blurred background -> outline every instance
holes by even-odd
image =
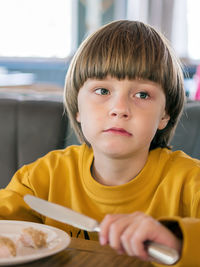
[[[94,31],[102,25],[112,21],[121,19],[140,20],[153,26],[162,32],[169,40],[184,66],[186,102],[182,116],[170,144],[173,150],[182,150],[191,156],[200,159],[200,125],[199,121],[200,113],[200,61],[200,47],[199,20],[200,0],[0,0],[0,123],[1,127],[0,134],[0,168],[1,172],[0,183],[0,188],[6,186],[15,172],[23,165],[31,162],[44,155],[51,150],[64,148],[69,145],[79,143],[71,127],[67,116],[64,112],[63,103],[63,89],[65,81],[65,76],[71,59],[80,44],[86,36]]]
[[[155,27],[163,33],[170,41],[173,47],[183,63],[185,71],[185,85],[186,95],[192,99],[197,99],[196,95],[198,79],[197,71],[200,60],[200,49],[199,20],[200,0],[0,0],[0,31],[1,35],[0,42],[0,90],[16,88],[48,90],[62,90],[64,84],[66,72],[71,58],[79,45],[87,35],[91,33],[101,26],[114,20],[123,19],[140,20],[149,24]]]

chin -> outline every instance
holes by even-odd
[[[130,145],[127,149],[125,146],[114,145],[116,146],[103,146],[101,147],[101,151],[108,156],[114,158],[125,158],[129,155],[130,155],[132,151],[130,151]]]
[[[130,158],[131,154],[132,153],[116,153],[112,152],[114,153],[106,153],[107,157],[114,160],[119,160],[126,159]]]

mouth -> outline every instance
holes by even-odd
[[[114,128],[110,128],[103,131],[104,133],[108,133],[124,136],[132,136],[132,134],[125,130],[126,129],[120,128],[112,127]]]

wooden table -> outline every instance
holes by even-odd
[[[137,258],[131,257],[124,255],[119,255],[113,250],[108,246],[101,246],[98,242],[94,241],[90,241],[81,239],[72,238],[70,245],[66,249],[59,253],[55,255],[32,262],[27,263],[19,266],[28,267],[54,267],[71,266],[75,267],[79,266],[90,267],[123,267],[127,266],[136,267],[150,267],[154,266],[150,263],[141,261]]]

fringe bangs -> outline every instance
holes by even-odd
[[[76,83],[76,87],[80,88],[88,78],[104,79],[108,75],[121,79],[127,78],[132,79],[138,78],[143,79],[147,79],[159,83],[163,88],[166,79],[165,76],[168,77],[169,73],[166,74],[164,70],[168,69],[168,58],[169,54],[165,46],[161,43],[157,37],[157,33],[145,28],[145,32],[138,29],[133,32],[133,29],[124,31],[123,26],[116,31],[108,32],[105,34],[93,34],[90,39],[87,40],[87,44],[80,50],[81,56],[77,58],[74,76]],[[156,42],[155,39],[158,39]]]

